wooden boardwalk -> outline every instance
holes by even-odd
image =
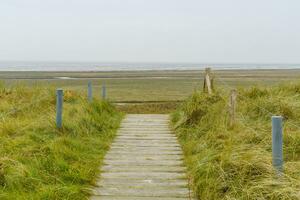
[[[127,116],[123,121],[117,137],[111,147],[105,158],[101,176],[97,184],[98,186],[93,192],[92,200],[150,200],[154,199],[159,200],[183,200],[189,199],[190,194],[185,175],[185,169],[183,165],[181,149],[175,137],[168,127],[169,119],[168,115],[143,115],[133,114]]]

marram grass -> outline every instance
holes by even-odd
[[[19,199],[86,199],[89,197],[90,189],[95,183],[103,157],[116,133],[116,129],[118,128],[122,115],[116,111],[114,107],[107,102],[96,100],[92,103],[88,103],[85,98],[71,91],[64,91],[63,120],[63,130],[57,130],[55,126],[55,90],[36,87],[26,87],[18,86],[8,89],[0,85],[0,199],[6,200]]]
[[[228,104],[229,97],[222,90],[216,91],[214,95],[209,96],[200,92],[196,92],[180,106],[172,116],[172,123],[183,149],[185,157],[185,162],[188,168],[188,175],[193,189],[197,198],[202,200],[227,199],[267,199],[271,200],[292,199],[300,199],[300,84],[290,84],[269,88],[255,87],[248,89],[238,89],[237,119],[234,127],[229,127]],[[284,117],[284,172],[280,177],[274,169],[272,165],[271,132],[271,118],[272,114],[281,115]]]

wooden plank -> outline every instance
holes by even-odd
[[[177,139],[168,126],[169,120],[168,115],[127,115],[122,124],[118,132],[118,136],[113,143],[110,150],[105,157],[104,162],[97,185],[93,190],[93,195],[91,199],[122,200],[148,200],[152,199],[163,200],[177,200],[190,199],[191,193],[188,189],[188,183],[186,179],[185,168],[183,164],[183,160],[182,151]]]
[[[104,165],[101,170],[101,171],[106,172],[180,172],[184,173],[186,169],[185,167],[181,166],[169,166],[165,167],[159,166],[132,166],[128,167],[122,166],[108,165]]]
[[[186,188],[179,188],[171,189],[173,188],[162,189],[152,190],[147,188],[143,189],[128,188],[116,188],[110,187],[112,188],[98,188],[94,190],[94,194],[98,195],[109,196],[128,196],[135,197],[133,196],[150,197],[170,197],[181,198],[188,197],[190,191]]]
[[[136,197],[131,196],[127,197],[129,196],[94,196],[90,199],[93,200],[153,200],[153,197],[148,197],[134,196]],[[166,197],[155,197],[155,200],[185,200],[188,198],[182,198]]]

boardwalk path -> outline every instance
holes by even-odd
[[[93,200],[148,200],[152,199],[161,200],[178,200],[189,199],[189,192],[183,166],[182,159],[181,149],[175,137],[170,131],[168,127],[168,115],[127,115],[122,124],[117,137],[105,158],[105,164],[102,168],[102,174],[97,187],[94,192]]]

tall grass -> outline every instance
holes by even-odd
[[[255,87],[247,89],[239,89],[237,116],[236,124],[233,128],[229,126],[228,107],[228,96],[221,90],[217,91],[214,95],[209,96],[200,92],[196,92],[180,106],[172,116],[172,123],[184,151],[185,157],[185,161],[188,167],[188,173],[194,190],[198,199],[272,199],[276,200],[281,199],[300,199],[300,92],[300,84],[281,85],[270,88]],[[272,166],[271,133],[271,114],[282,115],[284,119],[284,173],[280,178]]]
[[[0,91],[0,199],[87,199],[89,195],[89,189],[95,182],[103,157],[115,135],[116,130],[122,117],[122,115],[116,111],[114,107],[105,101],[95,101],[92,103],[87,103],[85,99],[71,91],[65,91],[64,95],[63,122],[63,130],[57,130],[55,126],[55,90],[36,87],[27,88],[27,87],[18,86],[8,89],[1,85]]]

